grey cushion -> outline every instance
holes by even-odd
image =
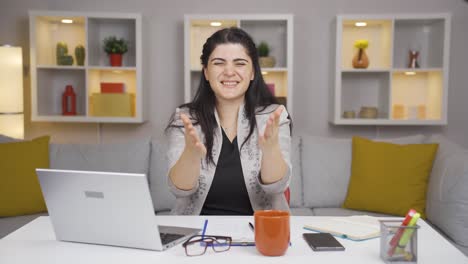
[[[56,169],[84,170],[117,172],[140,173],[148,173],[149,169],[150,143],[149,139],[120,144],[51,144],[49,149],[50,155],[50,167]]]
[[[5,143],[14,142],[23,141],[20,139],[18,139],[6,136],[2,134],[0,134],[0,143]]]
[[[343,216],[362,215],[366,215],[380,217],[386,217],[391,215],[382,214],[373,212],[361,211],[353,210],[342,208],[313,208],[313,211],[314,215],[319,216]]]
[[[351,169],[352,153],[352,139],[345,139],[327,138],[311,136],[304,136],[302,139],[302,160],[304,191],[304,203],[306,207],[341,207],[345,199],[347,192]],[[383,141],[398,144],[411,144],[422,143],[424,139],[424,135],[416,135],[406,137],[386,139],[375,139],[378,141]]]
[[[339,139],[310,136],[302,136],[302,162],[304,197],[304,203],[305,207],[340,207],[344,200],[347,190],[348,183],[350,175],[351,155],[351,139]]]
[[[296,216],[312,216],[314,215],[312,209],[303,207],[301,208],[290,208],[291,214],[291,215]]]
[[[2,238],[33,220],[40,216],[45,215],[47,215],[47,213],[41,213],[39,214],[26,215],[11,217],[0,217],[0,238]]]
[[[166,144],[156,141],[151,141],[151,161],[149,177],[151,194],[153,200],[153,204],[156,211],[166,210],[170,210],[174,207],[176,199],[174,195],[170,191],[167,183],[168,169],[168,163],[166,158],[167,146]]]
[[[468,151],[458,146],[442,136],[437,135],[430,138],[428,142],[435,142],[439,143],[439,149],[437,154],[429,181],[426,213],[429,220],[444,232],[457,243],[468,248],[468,193],[465,188],[468,186]]]
[[[425,137],[424,135],[420,134],[415,134],[417,135],[405,136],[407,137],[389,138],[376,138],[372,140],[383,142],[387,142],[397,144],[419,144],[424,143]]]
[[[303,185],[302,170],[301,157],[300,159],[301,151],[301,137],[293,137],[291,143],[291,154],[292,172],[292,176],[291,181],[289,186],[290,190],[290,207],[302,207],[304,203],[303,194]]]

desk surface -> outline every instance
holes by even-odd
[[[258,253],[255,247],[233,247],[228,252],[218,253],[208,250],[205,255],[197,257],[186,257],[182,246],[178,245],[166,251],[161,252],[126,248],[56,241],[49,217],[40,217],[0,240],[0,263],[5,264],[16,263],[84,263],[88,264],[95,263],[149,263],[153,264],[162,263],[201,263],[205,264],[252,263],[355,263],[363,264],[368,263],[382,263],[379,254],[379,238],[358,242],[338,238],[347,250],[340,252],[315,252],[311,250],[302,238],[302,233],[309,232],[303,229],[304,224],[310,223],[316,217],[298,216],[291,216],[291,237],[292,245],[283,257],[265,257]],[[421,227],[418,232],[418,263],[468,263],[468,258],[428,225],[423,221],[417,222]],[[190,227],[202,227],[204,220],[208,219],[220,223],[225,219],[237,219],[246,223],[254,218],[250,216],[231,217],[219,216],[156,216],[157,223],[163,225],[174,225]],[[229,230],[228,225],[225,230]]]

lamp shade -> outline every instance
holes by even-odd
[[[0,46],[0,134],[20,138],[24,138],[23,97],[23,74],[22,51],[21,47]]]

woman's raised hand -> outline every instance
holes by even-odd
[[[279,106],[273,113],[271,113],[266,123],[266,125],[264,131],[259,133],[259,145],[263,152],[268,151],[273,149],[279,147],[279,140],[278,136],[279,132],[279,122],[281,114],[284,109],[284,107],[283,106]]]
[[[187,152],[193,153],[197,155],[201,158],[202,158],[206,155],[207,151],[205,145],[201,142],[197,131],[193,125],[190,120],[185,114],[181,114],[180,117],[183,122],[185,130],[185,148]]]

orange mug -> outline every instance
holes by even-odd
[[[258,251],[262,254],[268,256],[279,256],[284,255],[289,245],[290,237],[290,214],[288,211],[270,210],[260,210],[254,212],[255,228],[255,244]]]

